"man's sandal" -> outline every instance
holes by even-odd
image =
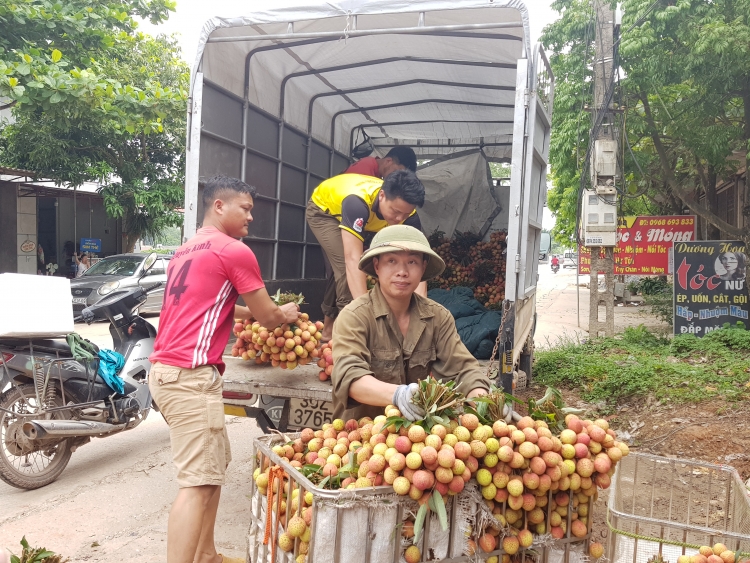
[[[228,557],[221,554],[219,554],[222,558],[222,563],[246,563],[246,562],[245,558],[238,558]]]

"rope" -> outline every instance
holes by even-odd
[[[607,511],[606,522],[611,532],[633,539],[647,541],[679,547],[696,549],[696,550],[700,549],[701,545],[687,543],[670,540],[664,538],[660,538],[629,532],[616,528],[611,524],[609,511]],[[744,552],[738,551],[734,553],[737,561],[738,561],[750,554]]]
[[[93,344],[86,340],[76,333],[67,334],[66,340],[70,348],[72,356],[79,361],[92,361],[97,357],[98,351]]]
[[[269,483],[267,489],[267,498],[266,521],[263,543],[265,546],[271,540],[271,561],[276,561],[275,553],[276,549],[278,526],[280,515],[281,502],[283,499],[283,478],[285,474],[283,468],[278,466],[274,466],[269,469]],[[277,477],[279,481],[279,492],[277,496],[277,502],[275,524],[273,521],[273,509],[274,487]]]

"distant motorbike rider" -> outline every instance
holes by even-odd
[[[559,269],[559,259],[557,256],[553,256],[551,260],[551,269],[556,271],[557,270]]]

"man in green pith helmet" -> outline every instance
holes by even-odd
[[[416,228],[404,225],[387,226],[376,234],[368,251],[364,253],[359,263],[359,269],[377,278],[378,282],[373,289],[353,301],[341,311],[334,327],[334,367],[332,375],[334,418],[355,419],[383,414],[383,407],[393,403],[409,421],[420,419],[426,414],[410,401],[418,388],[417,382],[431,375],[440,380],[456,380],[457,390],[470,398],[487,393],[491,380],[461,341],[452,316],[449,311],[437,303],[416,293],[419,284],[441,274],[446,264],[430,247],[426,237]]]

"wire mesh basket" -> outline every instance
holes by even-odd
[[[712,546],[719,542],[736,552],[736,561],[750,556],[750,499],[737,471],[728,466],[642,454],[632,453],[619,463],[613,481],[607,516],[611,531],[609,549],[610,558],[613,563],[645,563],[658,554],[668,563],[676,563],[678,556],[695,554],[700,546]]]

